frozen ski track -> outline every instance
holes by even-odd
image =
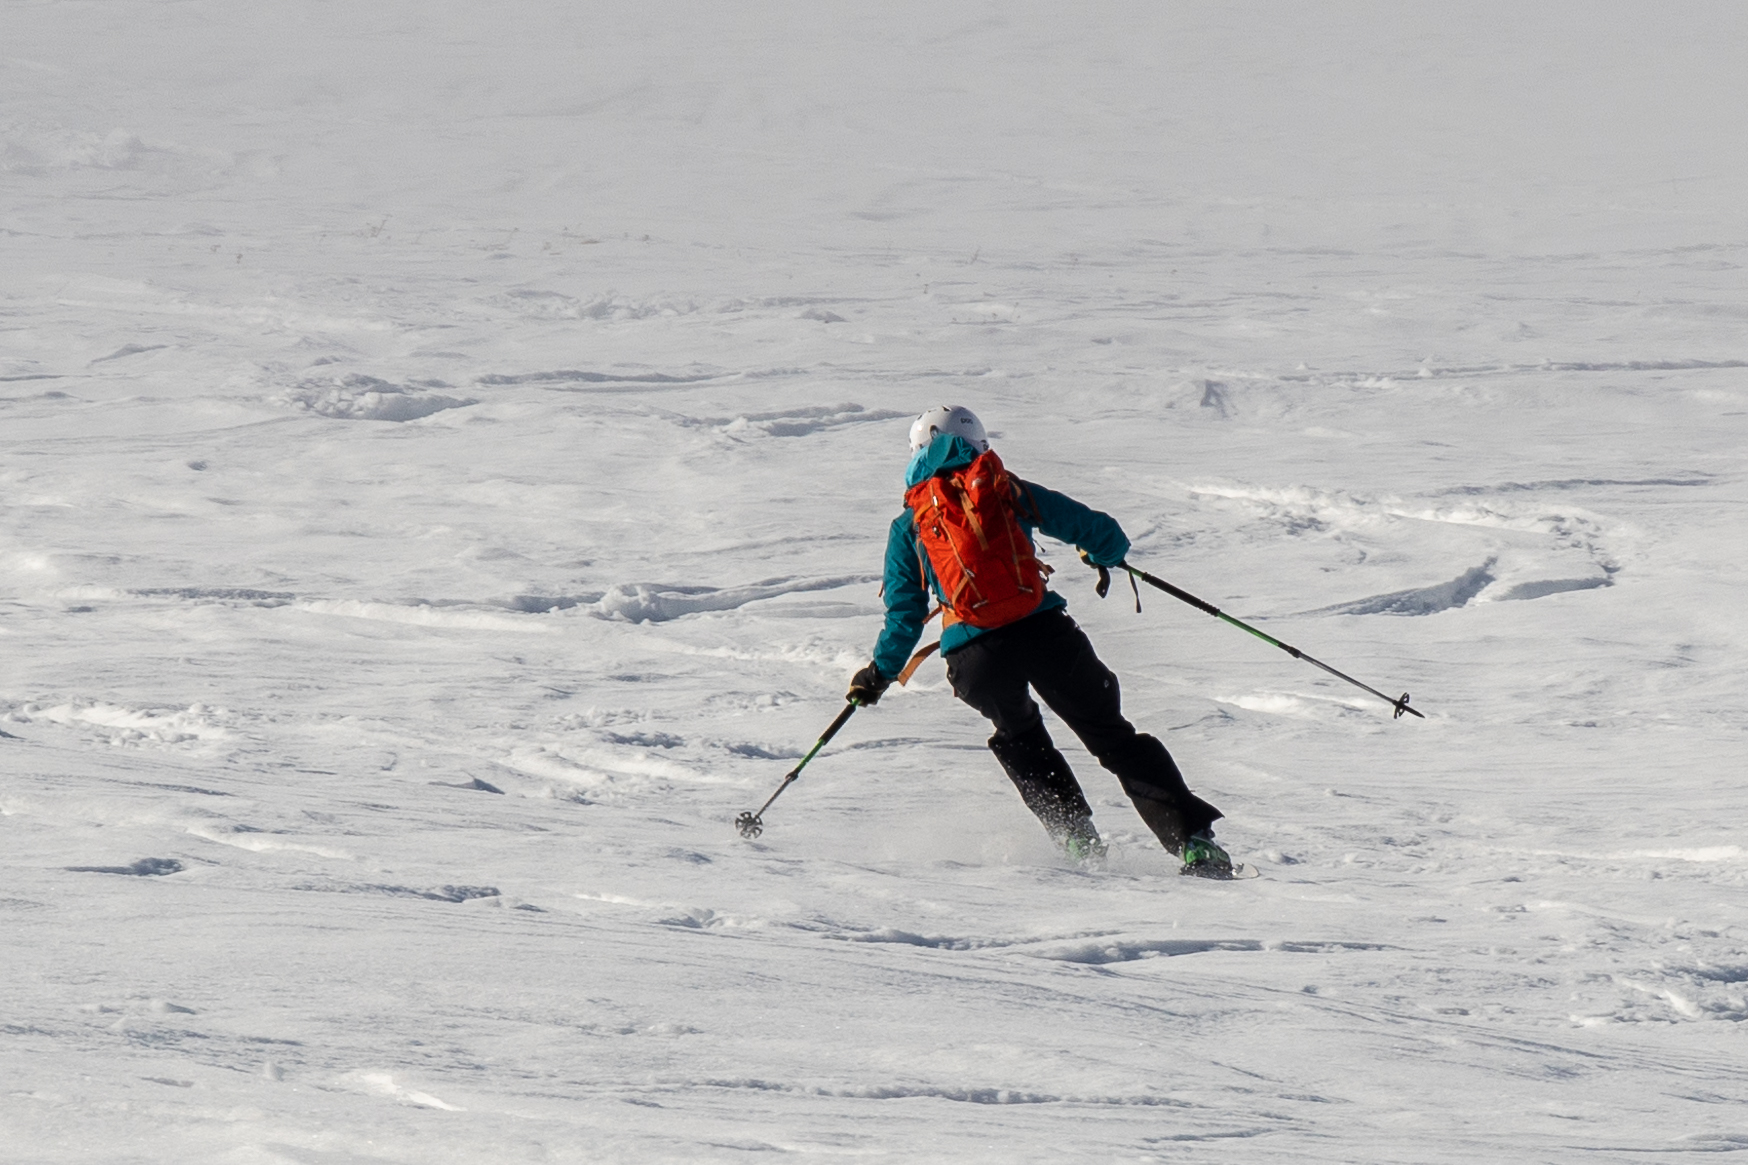
[[[635,392],[642,394],[658,390],[662,386],[690,386],[734,377],[739,374],[720,372],[698,372],[679,374],[645,371],[610,372],[572,369],[508,374],[489,374],[479,377],[477,383],[483,386],[514,386],[530,384],[569,391],[589,391],[574,386],[602,386],[603,391],[613,390]]]
[[[1433,586],[1411,589],[1354,601],[1307,613],[1316,614],[1374,615],[1378,614],[1424,616],[1465,606],[1495,581],[1492,570],[1497,560],[1491,559],[1485,563],[1470,569],[1451,581]]]
[[[676,423],[688,428],[708,428],[737,439],[757,435],[785,438],[802,438],[852,425],[894,421],[907,418],[908,414],[891,410],[870,410],[861,405],[851,402],[837,405],[797,408],[768,412],[754,412],[732,417],[676,418]]]

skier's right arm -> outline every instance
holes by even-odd
[[[874,650],[873,663],[883,678],[892,679],[901,672],[921,637],[929,610],[929,598],[922,576],[921,560],[911,513],[907,508],[890,526],[884,569],[885,623]]]
[[[1112,568],[1123,562],[1130,548],[1130,541],[1115,519],[1068,496],[1030,482],[1023,482],[1024,497],[1032,509],[1037,529],[1048,536],[1070,543],[1085,553],[1090,564]]]

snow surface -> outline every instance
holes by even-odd
[[[1738,3],[879,5],[12,1],[0,7],[0,821],[0,1159],[10,1162],[1027,1161],[1616,1161],[1748,1150],[1748,938],[1743,456],[1748,429],[1748,9]],[[1114,852],[1102,871],[1056,859],[933,664],[848,725],[745,843],[728,823],[761,802],[834,714],[880,623],[875,572],[899,494],[907,417],[942,401],[979,409],[1010,466],[1118,516],[1143,565],[1427,712],[1418,722],[1164,596],[1092,598],[1090,577],[1058,546],[1058,585],[1124,683],[1131,717],[1165,738],[1261,879],[1232,885],[1181,880],[1102,770],[1071,748]]]

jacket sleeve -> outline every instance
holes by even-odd
[[[923,580],[911,513],[907,508],[890,526],[884,569],[885,623],[876,645],[872,662],[883,677],[895,678],[905,665],[920,639],[930,606],[928,592]]]
[[[1070,544],[1087,553],[1096,566],[1114,567],[1125,559],[1131,544],[1116,520],[1065,495],[1022,480],[1021,513],[1023,517],[1035,517],[1036,528],[1045,535]],[[1025,511],[1028,501],[1033,513],[1028,515]]]

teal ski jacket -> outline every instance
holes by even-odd
[[[885,622],[872,659],[881,676],[896,678],[920,640],[931,605],[930,590],[940,596],[940,586],[921,546],[912,512],[908,506],[890,525],[884,568]],[[1034,530],[1085,551],[1095,565],[1114,567],[1125,559],[1131,544],[1116,520],[1067,496],[1016,478],[1027,504],[1016,508],[1016,516],[1027,536],[1035,542]],[[942,433],[912,458],[906,473],[907,490],[935,475],[970,465],[979,452],[961,437]],[[950,654],[987,630],[961,621],[943,631],[940,651]],[[1063,596],[1048,590],[1034,614],[1067,607]]]

